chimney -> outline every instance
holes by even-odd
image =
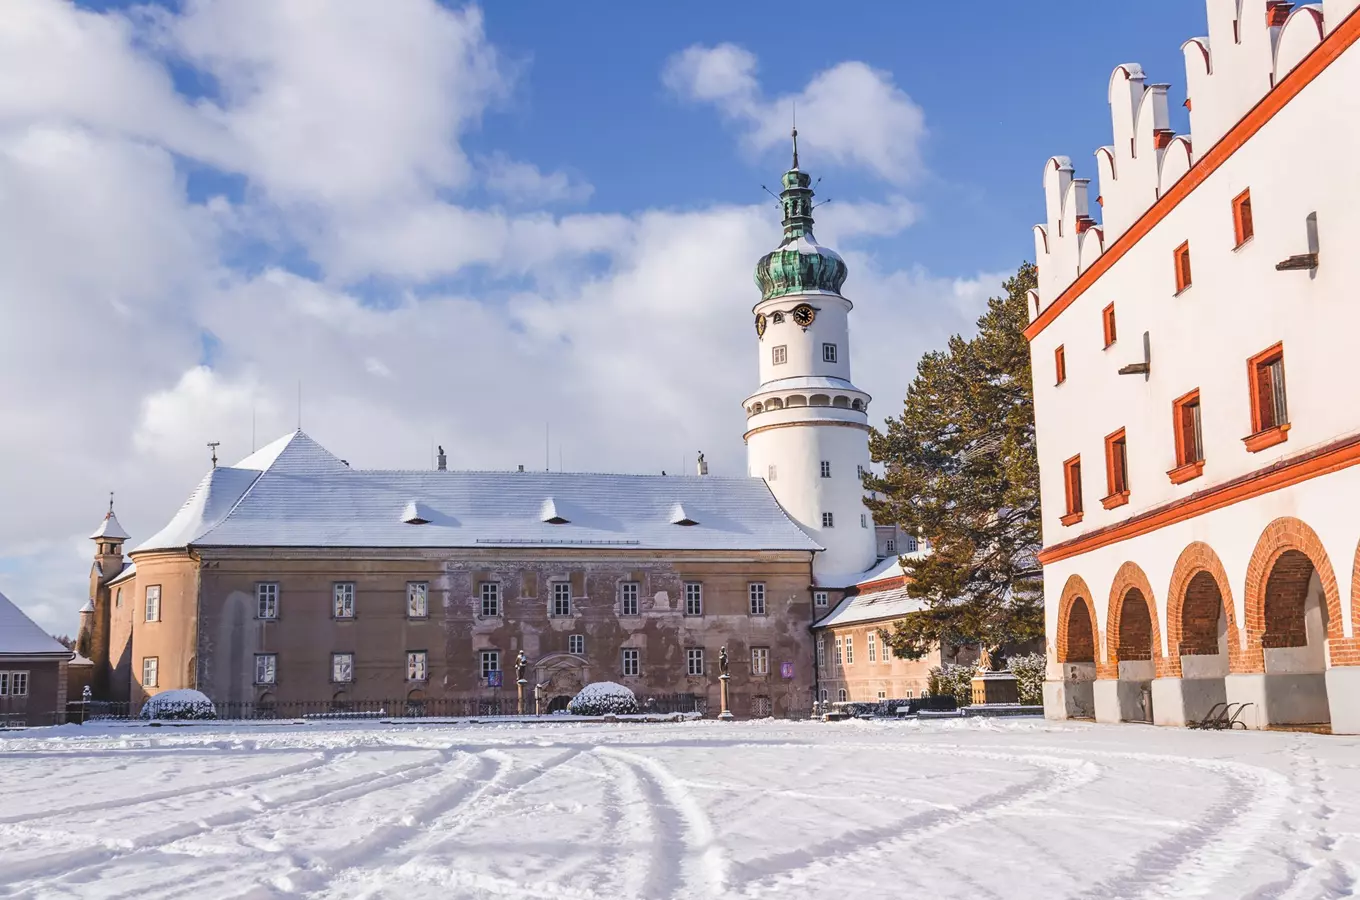
[[[705,460],[704,454],[701,450],[698,454],[697,465],[697,475],[702,476],[706,476],[708,473],[708,466]]]
[[[523,464],[519,464],[521,465],[518,465],[518,472],[522,474],[525,470],[525,469]]]
[[[438,471],[447,471],[447,458],[444,449],[442,445],[438,447],[437,466]]]

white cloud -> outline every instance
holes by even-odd
[[[593,186],[560,171],[545,174],[536,166],[531,163],[511,160],[503,154],[493,154],[484,164],[485,187],[491,191],[517,203],[544,204],[568,201],[577,202],[587,200],[593,192]]]
[[[672,56],[662,71],[664,86],[683,99],[715,105],[725,116],[743,128],[742,141],[753,151],[762,152],[776,146],[787,146],[792,118],[796,106],[800,147],[838,164],[867,169],[888,182],[905,185],[922,173],[920,145],[926,133],[924,110],[893,82],[891,74],[857,61],[843,62],[816,74],[801,92],[766,98],[756,77],[757,60],[751,52],[727,42],[713,47],[694,45]]]
[[[86,12],[56,0],[31,0],[0,21],[0,380],[11,388],[0,435],[0,459],[19,476],[1,480],[0,537],[0,588],[54,629],[71,631],[85,595],[91,532],[115,489],[120,519],[138,541],[163,526],[208,466],[207,441],[221,441],[220,459],[232,461],[297,424],[357,466],[421,468],[430,465],[431,445],[442,442],[454,467],[538,466],[546,422],[570,468],[624,471],[688,470],[696,450],[705,450],[716,474],[744,471],[742,397],[755,385],[757,348],[750,322],[753,264],[779,240],[778,214],[767,207],[717,206],[696,210],[552,214],[532,205],[503,209],[457,205],[475,174],[459,140],[515,78],[486,40],[477,10],[451,11],[430,0],[391,0],[377,18],[362,4],[197,1],[147,20]],[[950,331],[969,326],[986,284],[890,270],[854,246],[842,248],[851,267],[856,377],[877,399],[875,416],[895,412],[917,354]],[[823,241],[896,233],[915,219],[912,203],[891,195],[871,202],[837,202],[818,215]],[[505,197],[580,200],[587,184],[492,152],[486,169]],[[245,200],[191,203],[177,163],[182,156],[246,177]],[[239,243],[303,241],[319,271],[311,278],[277,268],[232,268]],[[738,52],[689,78],[698,96],[760,98]],[[192,103],[175,93],[160,54],[178,54],[221,88],[208,100]],[[374,277],[394,279],[396,296],[379,308],[348,287]]]

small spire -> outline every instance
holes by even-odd
[[[220,442],[213,441],[215,442],[208,442],[207,445],[211,451],[211,463],[213,469],[217,468],[218,463],[218,459],[216,451],[217,447],[220,446]]]
[[[106,518],[113,516],[114,512],[114,492],[110,491],[109,509]]]
[[[792,125],[792,132],[791,130],[793,152],[792,159],[792,169],[795,170],[799,169],[797,141],[798,132],[796,126],[796,101],[793,102]]]

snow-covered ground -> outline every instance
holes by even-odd
[[[282,896],[434,898],[835,898],[1315,898],[1350,895],[1360,876],[1360,743],[1356,739],[1280,733],[1205,733],[1135,726],[1094,726],[1019,720],[983,721],[617,725],[328,725],[65,728],[0,736],[0,897],[257,899]]]

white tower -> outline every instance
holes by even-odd
[[[792,168],[784,174],[782,194],[784,237],[778,248],[759,260],[755,275],[763,296],[753,309],[759,344],[760,387],[744,401],[749,420],[745,436],[751,475],[764,478],[785,511],[826,549],[815,558],[814,573],[820,586],[847,587],[877,561],[874,522],[864,502],[862,475],[870,467],[867,408],[871,398],[851,383],[848,320],[853,304],[839,293],[848,269],[838,253],[818,245],[813,234],[811,178],[799,170],[795,128]]]

